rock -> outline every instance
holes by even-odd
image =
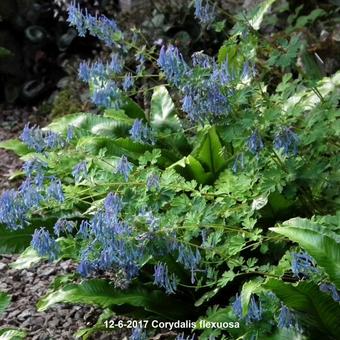
[[[4,270],[7,266],[5,263],[0,262],[0,271]]]

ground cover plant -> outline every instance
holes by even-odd
[[[15,175],[25,177],[19,189],[4,192],[0,198],[1,252],[23,251],[15,265],[19,270],[47,258],[52,261],[71,258],[79,265],[75,273],[57,278],[51,286],[51,291],[36,305],[40,312],[57,303],[92,304],[103,308],[103,314],[93,327],[79,330],[77,336],[85,339],[99,331],[110,331],[110,322],[115,315],[131,317],[131,339],[146,339],[155,332],[147,320],[195,322],[195,329],[178,329],[177,339],[337,339],[340,329],[340,260],[338,196],[339,174],[339,123],[338,97],[340,73],[323,76],[301,30],[326,13],[313,11],[302,20],[296,14],[282,39],[273,42],[260,34],[259,29],[275,0],[266,0],[249,13],[234,18],[234,25],[216,56],[197,51],[189,59],[184,57],[179,46],[167,41],[161,46],[150,46],[138,29],[123,33],[115,21],[104,16],[93,15],[73,2],[68,9],[68,22],[82,36],[89,34],[103,41],[113,51],[108,60],[84,61],[79,65],[79,79],[89,86],[92,102],[100,108],[100,115],[84,112],[62,116],[43,129],[27,124],[18,140],[3,141],[0,146],[15,151],[25,162],[22,172]],[[224,30],[223,11],[209,2],[197,0],[193,3],[196,18],[204,31]],[[142,91],[148,104],[143,109],[134,99]],[[8,303],[9,297],[4,294],[0,296],[0,309]],[[135,57],[134,69],[124,61]],[[146,80],[149,86],[141,88],[141,82]],[[300,68],[297,59],[304,61]]]

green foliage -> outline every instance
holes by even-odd
[[[0,314],[4,312],[9,305],[11,300],[11,297],[7,294],[3,292],[0,292]]]
[[[18,340],[25,339],[26,337],[26,333],[25,331],[9,328],[0,328],[0,340]]]

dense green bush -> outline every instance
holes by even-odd
[[[195,53],[191,62],[185,60],[176,46],[163,46],[157,59],[155,47],[149,48],[137,39],[127,42],[115,22],[104,17],[93,17],[74,6],[69,7],[69,21],[83,36],[87,31],[101,39],[116,52],[108,62],[82,63],[79,72],[81,80],[89,82],[93,102],[101,107],[103,114],[79,113],[60,117],[43,130],[27,125],[20,139],[1,143],[2,147],[15,151],[25,160],[24,171],[27,178],[18,190],[5,192],[1,198],[0,219],[2,223],[0,244],[3,251],[17,251],[30,243],[30,234],[34,232],[31,244],[13,266],[20,269],[46,258],[52,260],[70,258],[79,263],[77,273],[57,278],[50,291],[37,305],[41,311],[58,302],[94,304],[105,309],[94,328],[79,331],[78,336],[86,337],[99,330],[109,331],[104,322],[115,314],[130,316],[136,320],[197,321],[195,333],[201,339],[250,339],[337,338],[340,330],[339,317],[340,261],[338,197],[338,108],[339,73],[321,79],[305,77],[302,73],[295,77],[295,60],[307,51],[295,47],[301,36],[293,34],[285,50],[277,50],[258,32],[264,16],[274,1],[267,0],[250,15],[239,17],[230,35],[214,58],[201,52]],[[151,100],[146,111],[131,99],[138,91],[139,79],[150,79]],[[210,29],[218,9],[196,0],[195,14],[206,28]],[[123,73],[123,59],[136,53],[137,65],[136,75]],[[134,324],[133,339],[141,339],[154,330],[142,323]],[[275,65],[280,74],[277,87],[266,83],[266,74]],[[157,64],[162,72],[158,76],[148,63]],[[219,322],[216,328],[205,327],[208,322]],[[161,84],[165,76],[169,84]]]

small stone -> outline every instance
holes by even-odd
[[[0,271],[5,269],[7,266],[5,263],[1,262],[0,263]]]

